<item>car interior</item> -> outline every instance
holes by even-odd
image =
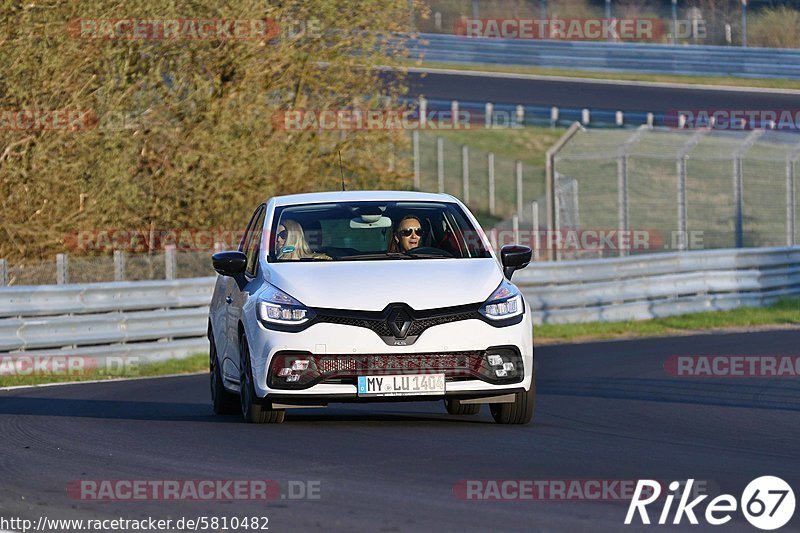
[[[459,226],[449,211],[437,205],[389,205],[381,206],[373,205],[361,208],[346,204],[337,209],[301,209],[293,208],[285,210],[281,215],[281,219],[292,219],[299,223],[304,231],[306,241],[313,252],[323,253],[334,259],[338,259],[369,254],[385,254],[393,237],[392,232],[398,221],[409,215],[419,218],[422,223],[424,232],[417,250],[431,252],[446,257],[470,257]],[[354,226],[351,222],[372,214],[373,218],[389,219],[373,225]]]

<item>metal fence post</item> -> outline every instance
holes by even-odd
[[[744,140],[734,152],[733,157],[733,179],[734,195],[735,217],[734,223],[735,227],[735,247],[740,248],[744,246],[743,231],[743,220],[744,216],[743,211],[743,182],[742,159],[744,154],[757,140],[764,132],[764,130],[753,130]]]
[[[169,280],[173,280],[177,278],[177,272],[176,249],[175,245],[166,245],[165,248],[165,279]]]
[[[8,265],[6,259],[0,259],[0,286],[8,286]]]
[[[516,192],[517,206],[516,213],[521,214],[523,210],[523,166],[522,161],[517,160],[516,163]]]
[[[638,127],[634,134],[629,137],[623,144],[620,156],[617,161],[618,171],[618,228],[621,235],[629,230],[629,198],[628,169],[629,153],[632,146],[639,142],[646,133],[651,130],[651,126],[643,125]],[[618,252],[620,256],[625,256],[628,252],[619,246]],[[618,241],[618,246],[622,241],[621,237]]]
[[[676,161],[677,169],[677,206],[678,228],[678,239],[677,246],[679,251],[685,250],[687,246],[687,209],[686,186],[686,174],[687,156],[680,153]]]
[[[539,215],[538,202],[534,201],[531,205],[531,223],[532,231],[531,236],[533,252],[533,257],[536,262],[540,259],[539,248],[540,250],[539,227]]]
[[[519,214],[513,214],[512,217],[512,232],[515,245],[516,243],[517,245],[520,241],[519,218]]]
[[[125,281],[125,265],[126,255],[123,250],[115,250],[113,254],[114,270],[114,281]]]
[[[741,0],[742,9],[741,16],[742,24],[741,22],[742,30],[742,47],[746,48],[748,46],[747,41],[747,0]]]
[[[413,130],[412,133],[413,157],[414,183],[414,190],[420,190],[420,157],[419,134],[419,130]]]
[[[786,171],[786,190],[787,194],[786,203],[786,234],[787,246],[794,246],[796,241],[796,231],[795,227],[796,223],[795,190],[795,176],[794,165],[795,159],[791,158],[787,158]]]
[[[468,205],[470,200],[469,181],[469,149],[467,145],[462,145],[461,149],[462,155],[462,179],[463,199],[464,203]]]
[[[618,185],[618,228],[621,235],[625,233],[629,227],[628,192],[628,154],[623,154],[618,160]],[[618,252],[621,257],[627,254],[621,245],[621,237],[618,237],[617,246],[618,244]]]
[[[520,105],[516,105],[516,117],[517,125],[519,126],[523,126],[524,124],[524,119],[525,111],[524,106]]]
[[[495,216],[495,174],[494,153],[490,152],[488,154],[488,175],[489,181],[488,185],[489,205],[489,211],[490,215]]]
[[[743,247],[743,197],[742,161],[740,157],[734,157],[733,164],[734,165],[733,174],[734,206],[734,221],[735,247],[739,248]]]
[[[676,31],[677,33],[677,0],[671,0],[671,10],[672,26],[672,30],[670,33],[670,44],[676,44],[677,40]]]
[[[68,258],[67,254],[56,254],[56,282],[60,285],[69,283],[68,266]]]
[[[491,128],[493,124],[493,104],[488,102],[485,105],[485,128]]]
[[[425,127],[427,120],[427,101],[424,97],[420,96],[419,99],[419,122],[420,126]]]
[[[557,125],[559,118],[559,108],[554,106],[551,109],[550,117],[551,127],[555,127]]]
[[[458,123],[459,103],[456,99],[451,102],[451,113],[452,117],[451,118],[454,129],[458,129]]]
[[[571,139],[579,130],[583,129],[579,122],[574,122],[551,148],[546,151],[545,168],[546,175],[545,179],[546,193],[546,230],[547,234],[558,230],[557,217],[558,203],[555,184],[555,158],[558,153]],[[561,252],[556,248],[550,248],[550,242],[554,241],[548,238],[548,259],[558,261]]]
[[[699,128],[682,146],[678,151],[676,159],[677,181],[677,206],[678,238],[677,247],[680,252],[687,249],[687,205],[686,188],[688,152],[699,143],[703,136],[709,132],[710,128]]]
[[[444,193],[444,161],[443,150],[444,150],[442,137],[437,137],[437,174],[438,190],[439,194]]]
[[[797,223],[796,202],[795,162],[800,155],[800,143],[798,143],[789,154],[787,158],[786,178],[787,198],[786,204],[787,212],[786,216],[787,232],[787,246],[794,246],[797,242],[797,236],[796,225]]]

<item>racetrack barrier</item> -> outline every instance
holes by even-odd
[[[421,33],[405,41],[411,58],[440,63],[458,63],[474,65],[509,65],[605,72],[636,72],[640,73],[751,78],[775,78],[800,79],[800,50],[786,49],[696,45],[692,46],[606,42],[588,42],[491,38],[476,38],[454,35]]]
[[[737,307],[766,305],[782,297],[800,295],[800,246],[776,248],[729,249],[653,254],[614,258],[534,263],[514,275],[513,281],[523,292],[531,308],[535,323],[562,323],[639,320],[696,312],[733,309]],[[144,361],[182,357],[208,350],[207,318],[215,277],[172,280],[8,287],[0,289],[0,354],[11,357],[33,355],[80,356],[99,359],[110,356],[135,356]]]

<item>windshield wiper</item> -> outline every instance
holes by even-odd
[[[401,253],[393,252],[388,252],[386,253],[358,254],[358,255],[343,256],[337,259],[341,261],[350,260],[369,260],[406,259],[410,258],[410,256]]]
[[[435,254],[409,254],[404,257],[411,259],[446,259],[451,258],[446,256]]]
[[[388,252],[384,253],[380,253],[362,254],[339,257],[337,260],[341,261],[354,260],[379,260],[402,259],[441,259],[452,258],[452,256],[432,253],[423,253],[425,252],[415,253]]]

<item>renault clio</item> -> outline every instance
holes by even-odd
[[[330,402],[443,401],[448,413],[455,415],[477,414],[486,403],[496,423],[525,424],[532,419],[535,401],[532,313],[519,289],[510,281],[514,271],[529,265],[531,248],[513,245],[502,247],[499,262],[477,220],[459,200],[449,195],[416,192],[356,191],[275,196],[254,211],[238,250],[215,253],[212,263],[218,275],[211,304],[208,327],[212,408],[218,414],[241,413],[249,423],[282,423],[286,409],[327,406]]]

